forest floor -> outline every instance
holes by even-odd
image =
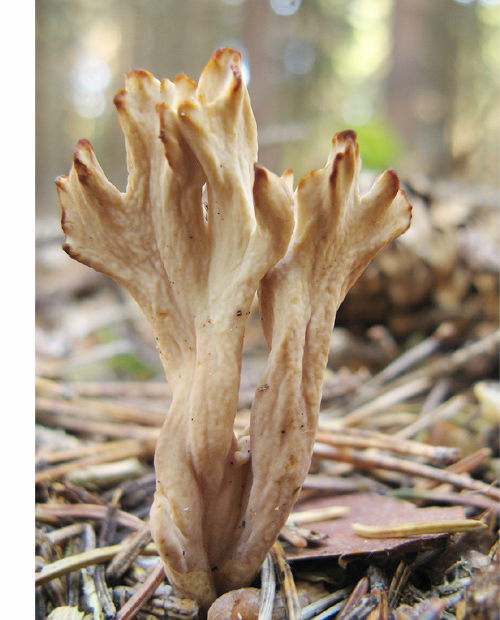
[[[498,294],[498,202],[488,194],[470,194],[452,185],[413,187],[414,221],[408,237],[382,253],[359,280],[338,315],[325,376],[319,429],[310,471],[294,511],[247,601],[228,600],[217,618],[257,617],[261,598],[274,600],[273,618],[301,618],[458,620],[499,618],[499,432],[500,416]],[[164,580],[147,522],[155,486],[153,459],[155,443],[171,398],[149,326],[132,300],[114,282],[70,260],[60,249],[63,239],[56,227],[37,228],[36,412],[36,619],[121,618],[199,618],[197,604],[179,595]],[[267,356],[255,306],[247,326],[236,428],[244,428]],[[246,605],[245,617],[237,606]]]

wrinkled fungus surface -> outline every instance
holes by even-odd
[[[114,101],[126,140],[129,179],[123,194],[108,181],[88,140],[77,142],[72,171],[56,180],[62,209],[62,226],[66,236],[65,251],[73,258],[113,278],[133,296],[152,326],[173,398],[156,449],[157,490],[151,512],[151,531],[172,584],[207,608],[218,595],[251,583],[292,509],[308,470],[317,426],[323,377],[336,311],[353,283],[381,248],[408,228],[412,210],[393,170],[383,172],[367,195],[359,196],[358,179],[361,163],[355,132],[347,130],[335,135],[325,167],[302,177],[294,194],[291,170],[279,177],[258,164],[257,130],[237,51],[223,48],[214,53],[197,83],[183,75],[160,81],[144,70],[131,71]],[[248,434],[237,439],[233,430],[239,388],[244,330],[256,290],[259,296],[261,321],[269,351],[268,364],[253,403]]]

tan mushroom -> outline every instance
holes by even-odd
[[[374,255],[409,226],[411,209],[393,171],[383,173],[367,196],[358,197],[357,177],[361,164],[354,132],[336,134],[326,167],[303,178],[292,198],[290,171],[280,178],[257,164],[257,131],[237,51],[224,49],[215,52],[197,84],[185,76],[160,82],[143,70],[128,73],[125,88],[114,98],[126,140],[129,180],[125,193],[120,193],[105,177],[87,140],[77,142],[71,174],[57,179],[66,242],[64,248],[70,256],[112,277],[132,294],[152,326],[173,397],[156,450],[157,491],[151,513],[151,529],[171,583],[206,607],[221,593],[251,583],[292,508],[308,470],[317,425],[322,381],[336,311],[347,291]],[[270,349],[268,365],[253,403],[249,433],[237,440],[233,430],[238,398],[244,329],[257,288],[263,329]],[[201,200],[206,187],[207,205]]]

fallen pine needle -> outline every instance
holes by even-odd
[[[345,617],[347,614],[361,598],[367,594],[369,589],[369,581],[367,577],[363,577],[357,584],[345,602],[339,613],[337,617],[340,618]]]
[[[270,554],[268,554],[263,563],[261,570],[261,596],[258,620],[270,620],[272,616],[276,587],[276,577],[272,558]]]
[[[292,572],[284,551],[279,541],[276,541],[272,547],[270,553],[272,559],[275,566],[276,572],[284,598],[284,602],[288,620],[300,620],[301,616],[301,609],[295,584]]]
[[[40,572],[35,575],[35,585],[39,586],[49,581],[88,566],[103,563],[113,558],[123,547],[121,543],[115,545],[92,549],[69,557],[54,561],[43,568]],[[141,550],[141,555],[158,555],[155,544],[151,543],[145,549]]]
[[[493,486],[472,478],[467,474],[458,474],[452,471],[401,458],[386,455],[373,451],[364,452],[347,448],[340,448],[329,445],[321,445],[315,444],[313,458],[323,458],[350,463],[358,467],[369,470],[377,469],[385,469],[423,478],[426,478],[465,489],[478,492],[495,499],[500,499],[500,489]]]
[[[289,524],[299,525],[309,523],[324,521],[341,517],[349,512],[349,507],[345,506],[328,506],[326,507],[294,512],[288,517],[287,522]]]
[[[500,514],[500,503],[480,494],[469,493],[445,492],[438,490],[431,490],[416,487],[412,488],[404,488],[396,489],[392,492],[392,496],[402,499],[414,500],[423,500],[428,503],[433,504],[445,504],[469,506],[473,506],[482,510],[490,510]]]
[[[148,576],[139,588],[120,610],[115,617],[115,620],[132,620],[151,597],[160,585],[165,579],[165,574],[162,560],[153,568]]]
[[[62,477],[71,472],[80,470],[86,466],[120,461],[132,457],[149,456],[154,453],[155,442],[151,441],[131,440],[123,440],[125,441],[109,442],[114,444],[107,452],[96,454],[67,462],[41,471],[35,474],[35,483],[37,484],[46,480],[55,480]]]
[[[41,504],[36,504],[35,513],[36,520],[52,522],[55,520],[71,518],[98,519],[105,519],[107,515],[107,506],[92,504]],[[117,523],[133,530],[140,530],[145,526],[145,521],[128,512],[117,510]]]
[[[405,455],[406,456],[410,455],[445,463],[456,462],[458,458],[458,449],[441,446],[433,446],[411,440],[397,438],[382,433],[368,432],[363,432],[356,429],[347,429],[345,433],[323,431],[320,429],[317,433],[316,438],[316,442],[339,447],[348,447],[366,449],[372,448],[389,451]]]
[[[399,538],[412,537],[433,534],[454,533],[487,528],[485,523],[471,519],[454,520],[444,520],[424,521],[388,526],[375,526],[352,523],[352,527],[355,533],[360,536],[366,538]]]

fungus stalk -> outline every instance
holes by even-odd
[[[383,172],[368,195],[358,197],[359,151],[354,131],[336,134],[326,166],[303,177],[293,195],[290,170],[281,178],[257,164],[257,128],[241,73],[240,53],[226,48],[215,52],[197,83],[182,75],[160,82],[144,70],[131,71],[115,101],[126,142],[129,178],[125,193],[121,193],[106,179],[89,142],[82,140],[76,144],[72,171],[56,180],[62,209],[62,226],[67,239],[63,247],[71,257],[113,278],[131,293],[152,326],[173,397],[155,452],[157,488],[149,522],[170,583],[207,608],[219,594],[251,583],[295,503],[308,470],[317,427],[322,383],[336,311],[349,289],[378,250],[409,227],[411,208],[393,171]],[[237,441],[233,429],[238,399],[244,330],[256,290],[259,295],[261,321],[269,350],[268,364],[252,406],[249,434]],[[206,189],[207,204],[201,200]]]

